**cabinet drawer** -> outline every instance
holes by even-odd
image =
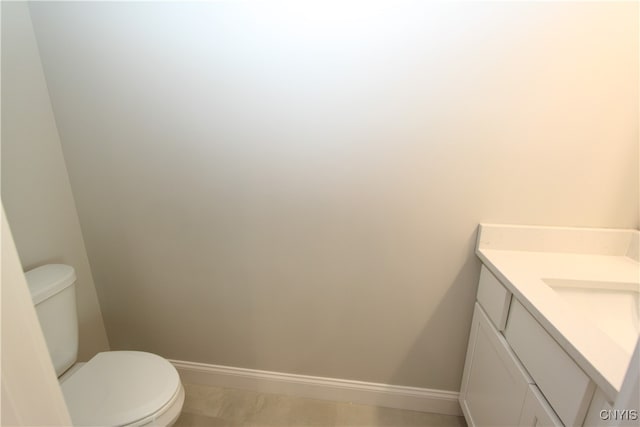
[[[594,385],[589,378],[521,304],[515,298],[511,304],[510,312],[505,334],[507,341],[563,423],[568,426],[581,425],[590,401],[594,391]]]
[[[477,295],[477,299],[479,303],[485,311],[487,315],[498,330],[503,331],[505,326],[511,299],[511,294],[487,268],[483,265],[481,269]]]

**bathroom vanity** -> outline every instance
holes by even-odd
[[[469,426],[537,426],[541,425],[560,426],[603,425],[602,411],[610,410],[622,385],[638,336],[639,327],[638,308],[640,297],[640,267],[638,256],[639,232],[634,230],[593,229],[491,225],[482,224],[479,229],[476,253],[483,263],[478,288],[460,395],[461,406]]]

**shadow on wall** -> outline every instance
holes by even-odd
[[[64,260],[66,259],[62,256],[54,256],[50,257],[46,257],[42,259],[36,260],[38,261],[23,266],[24,273],[28,271],[41,266],[49,264],[68,264],[69,262]],[[75,285],[78,286],[78,284]]]
[[[426,384],[425,378],[431,379],[430,388],[441,390],[459,391],[473,311],[472,307],[475,299],[481,264],[475,253],[477,227],[467,240],[466,244],[467,258],[451,284],[446,287],[447,291],[418,335],[403,361],[392,375],[387,383],[404,385],[421,384]],[[450,379],[434,374],[439,371],[444,372],[460,372],[455,390],[451,388]],[[424,366],[424,378],[415,378],[415,366]],[[451,311],[457,313],[456,324],[451,326]],[[464,334],[466,338],[462,341],[458,339],[447,339],[447,334],[457,338]],[[447,346],[445,351],[441,348],[442,344]],[[455,370],[450,366],[455,365]]]

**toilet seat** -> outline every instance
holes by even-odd
[[[108,426],[143,425],[158,418],[180,400],[184,399],[184,393],[177,370],[165,359],[152,353],[132,351],[115,351],[99,353],[60,384],[74,425],[97,425]]]

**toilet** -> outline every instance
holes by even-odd
[[[99,353],[86,363],[77,363],[78,337],[78,326],[76,310],[75,289],[76,274],[72,266],[59,264],[49,264],[30,270],[25,275],[57,376],[74,426],[172,426],[180,414],[184,400],[184,390],[177,371],[166,359],[151,353],[135,351],[111,351]]]

